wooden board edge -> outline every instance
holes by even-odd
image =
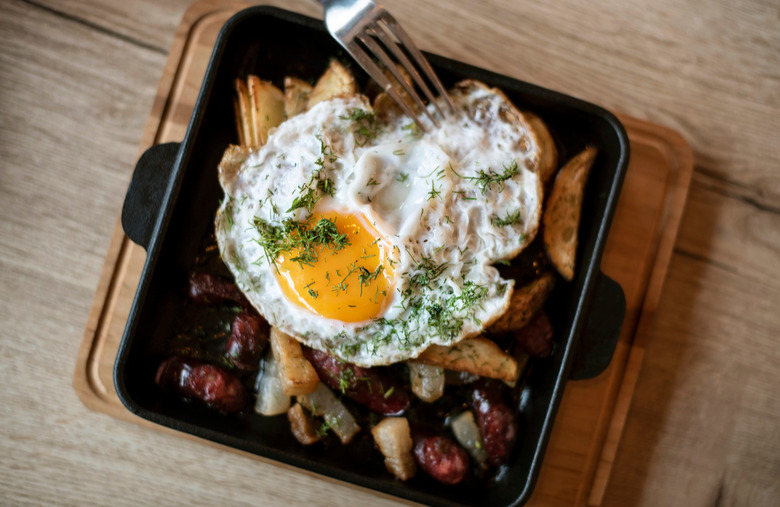
[[[103,411],[110,410],[112,406],[105,390],[97,377],[97,362],[102,346],[101,334],[105,329],[105,322],[110,312],[109,294],[115,290],[121,274],[119,270],[119,260],[126,249],[125,244],[127,240],[122,229],[121,220],[118,220],[110,243],[88,318],[81,344],[78,351],[76,365],[72,383],[79,398],[87,407],[93,410]]]
[[[201,20],[210,16],[219,11],[238,11],[251,5],[246,3],[232,0],[199,0],[190,5],[183,15],[175,34],[163,71],[154,101],[143,134],[139,154],[160,141],[160,129],[166,116],[171,108],[171,93],[178,75],[179,65],[190,41],[190,34],[198,25]]]
[[[668,191],[671,195],[667,199],[663,217],[664,228],[656,248],[653,266],[642,305],[633,343],[626,361],[626,367],[614,403],[609,423],[602,441],[601,452],[593,473],[588,497],[581,502],[593,507],[602,505],[632,402],[643,363],[645,351],[652,327],[680,226],[693,174],[693,153],[691,147],[679,133],[665,127],[629,117],[620,117],[627,128],[644,134],[662,145],[669,161],[674,163],[673,179]]]

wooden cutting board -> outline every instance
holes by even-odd
[[[663,127],[627,117],[620,117],[628,132],[631,146],[631,159],[620,199],[603,258],[602,271],[622,285],[627,301],[627,314],[615,353],[609,368],[597,378],[567,383],[538,482],[529,505],[601,505],[634,391],[686,198],[693,167],[692,153],[686,142],[676,133]],[[127,239],[117,221],[79,353],[73,381],[75,390],[85,405],[91,409],[159,431],[176,432],[153,424],[130,413],[121,403],[114,389],[112,374],[113,365],[146,255],[144,250]],[[187,11],[177,32],[145,131],[139,154],[153,144],[182,140],[219,30],[230,16],[248,4],[228,1],[200,0]],[[205,445],[218,445],[200,439]],[[183,433],[175,433],[190,438],[196,438]]]

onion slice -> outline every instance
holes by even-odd
[[[413,363],[406,363],[409,368],[411,389],[414,394],[421,400],[429,403],[437,400],[444,394],[445,382],[445,378],[444,369],[436,366]]]
[[[479,428],[471,411],[467,410],[452,419],[450,424],[453,435],[458,442],[478,464],[483,465],[487,458],[487,451]]]
[[[255,411],[263,415],[270,416],[282,414],[286,412],[290,407],[291,403],[291,397],[286,395],[283,391],[279,373],[278,365],[271,352],[267,351],[261,362],[260,369],[255,385],[256,391],[256,396]]]
[[[355,419],[345,406],[326,385],[320,382],[314,392],[304,395],[300,395],[296,398],[300,404],[307,409],[315,416],[322,417],[329,428],[333,430],[345,445],[361,430]]]

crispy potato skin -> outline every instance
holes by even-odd
[[[558,153],[553,139],[547,126],[541,118],[535,114],[524,111],[523,113],[528,123],[530,130],[534,133],[540,148],[541,155],[538,167],[538,174],[543,183],[547,183],[552,177],[558,167]]]
[[[432,345],[416,358],[408,362],[441,367],[445,369],[470,373],[485,377],[500,379],[510,383],[517,380],[519,373],[515,359],[503,351],[490,339],[483,337],[477,337],[464,340],[453,346]]]
[[[358,93],[358,88],[355,80],[351,72],[345,68],[343,64],[334,59],[330,63],[329,67],[316,83],[308,98],[306,110],[310,109],[320,102],[341,96],[352,96]]]
[[[401,480],[408,480],[416,474],[417,466],[412,452],[414,443],[411,436],[411,431],[408,421],[405,417],[386,417],[372,428],[371,432],[377,445],[384,456],[386,468],[396,477]]]
[[[555,276],[552,271],[548,271],[526,285],[515,289],[511,297],[507,311],[486,330],[491,333],[500,333],[518,330],[528,324],[531,320],[543,307],[555,284]]]
[[[557,175],[543,215],[543,236],[545,248],[552,263],[564,279],[571,281],[574,276],[579,225],[585,184],[597,153],[596,147],[588,147],[564,165]]]
[[[290,423],[291,432],[300,443],[304,445],[310,445],[321,440],[322,435],[318,433],[313,420],[300,403],[295,403],[287,412],[288,419]]]
[[[272,327],[270,334],[270,341],[274,358],[278,363],[283,392],[289,396],[308,394],[316,390],[319,378],[314,368],[308,360],[304,357],[300,343],[290,336]]]
[[[308,101],[314,87],[300,79],[292,77],[286,77],[284,81],[284,108],[286,118],[291,118],[306,111]]]
[[[257,147],[263,146],[267,140],[269,130],[279,125],[284,119],[284,93],[269,82],[261,80],[255,76],[251,75],[247,79],[247,86],[249,91],[251,117],[254,127],[250,146]]]

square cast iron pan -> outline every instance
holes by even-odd
[[[622,126],[612,114],[592,104],[498,74],[433,55],[426,55],[447,88],[463,78],[477,79],[502,89],[519,108],[533,111],[546,121],[556,142],[561,161],[566,161],[590,143],[600,150],[585,191],[576,277],[570,284],[560,280],[546,307],[556,329],[556,348],[553,357],[536,362],[524,386],[519,409],[523,431],[502,480],[488,483],[470,482],[453,487],[441,485],[421,474],[404,484],[389,477],[378,451],[355,455],[339,444],[303,447],[293,439],[285,416],[268,417],[252,414],[228,417],[165,395],[153,382],[155,369],[167,353],[159,345],[172,330],[185,298],[181,291],[204,239],[212,229],[214,215],[222,195],[215,170],[227,145],[237,143],[232,103],[234,78],[253,73],[280,86],[285,75],[313,80],[321,74],[333,56],[349,61],[324,29],[321,21],[271,7],[253,7],[235,14],[221,30],[184,141],[153,146],[139,159],[125,201],[121,220],[128,236],[149,252],[116,361],[114,375],[118,396],[130,411],[155,423],[303,469],[424,504],[447,506],[475,505],[496,506],[521,505],[529,498],[538,474],[564,385],[570,379],[590,378],[602,372],[611,360],[625,313],[625,299],[620,285],[600,273],[600,260],[628,161],[628,139]],[[368,80],[355,64],[351,70],[364,83]]]

